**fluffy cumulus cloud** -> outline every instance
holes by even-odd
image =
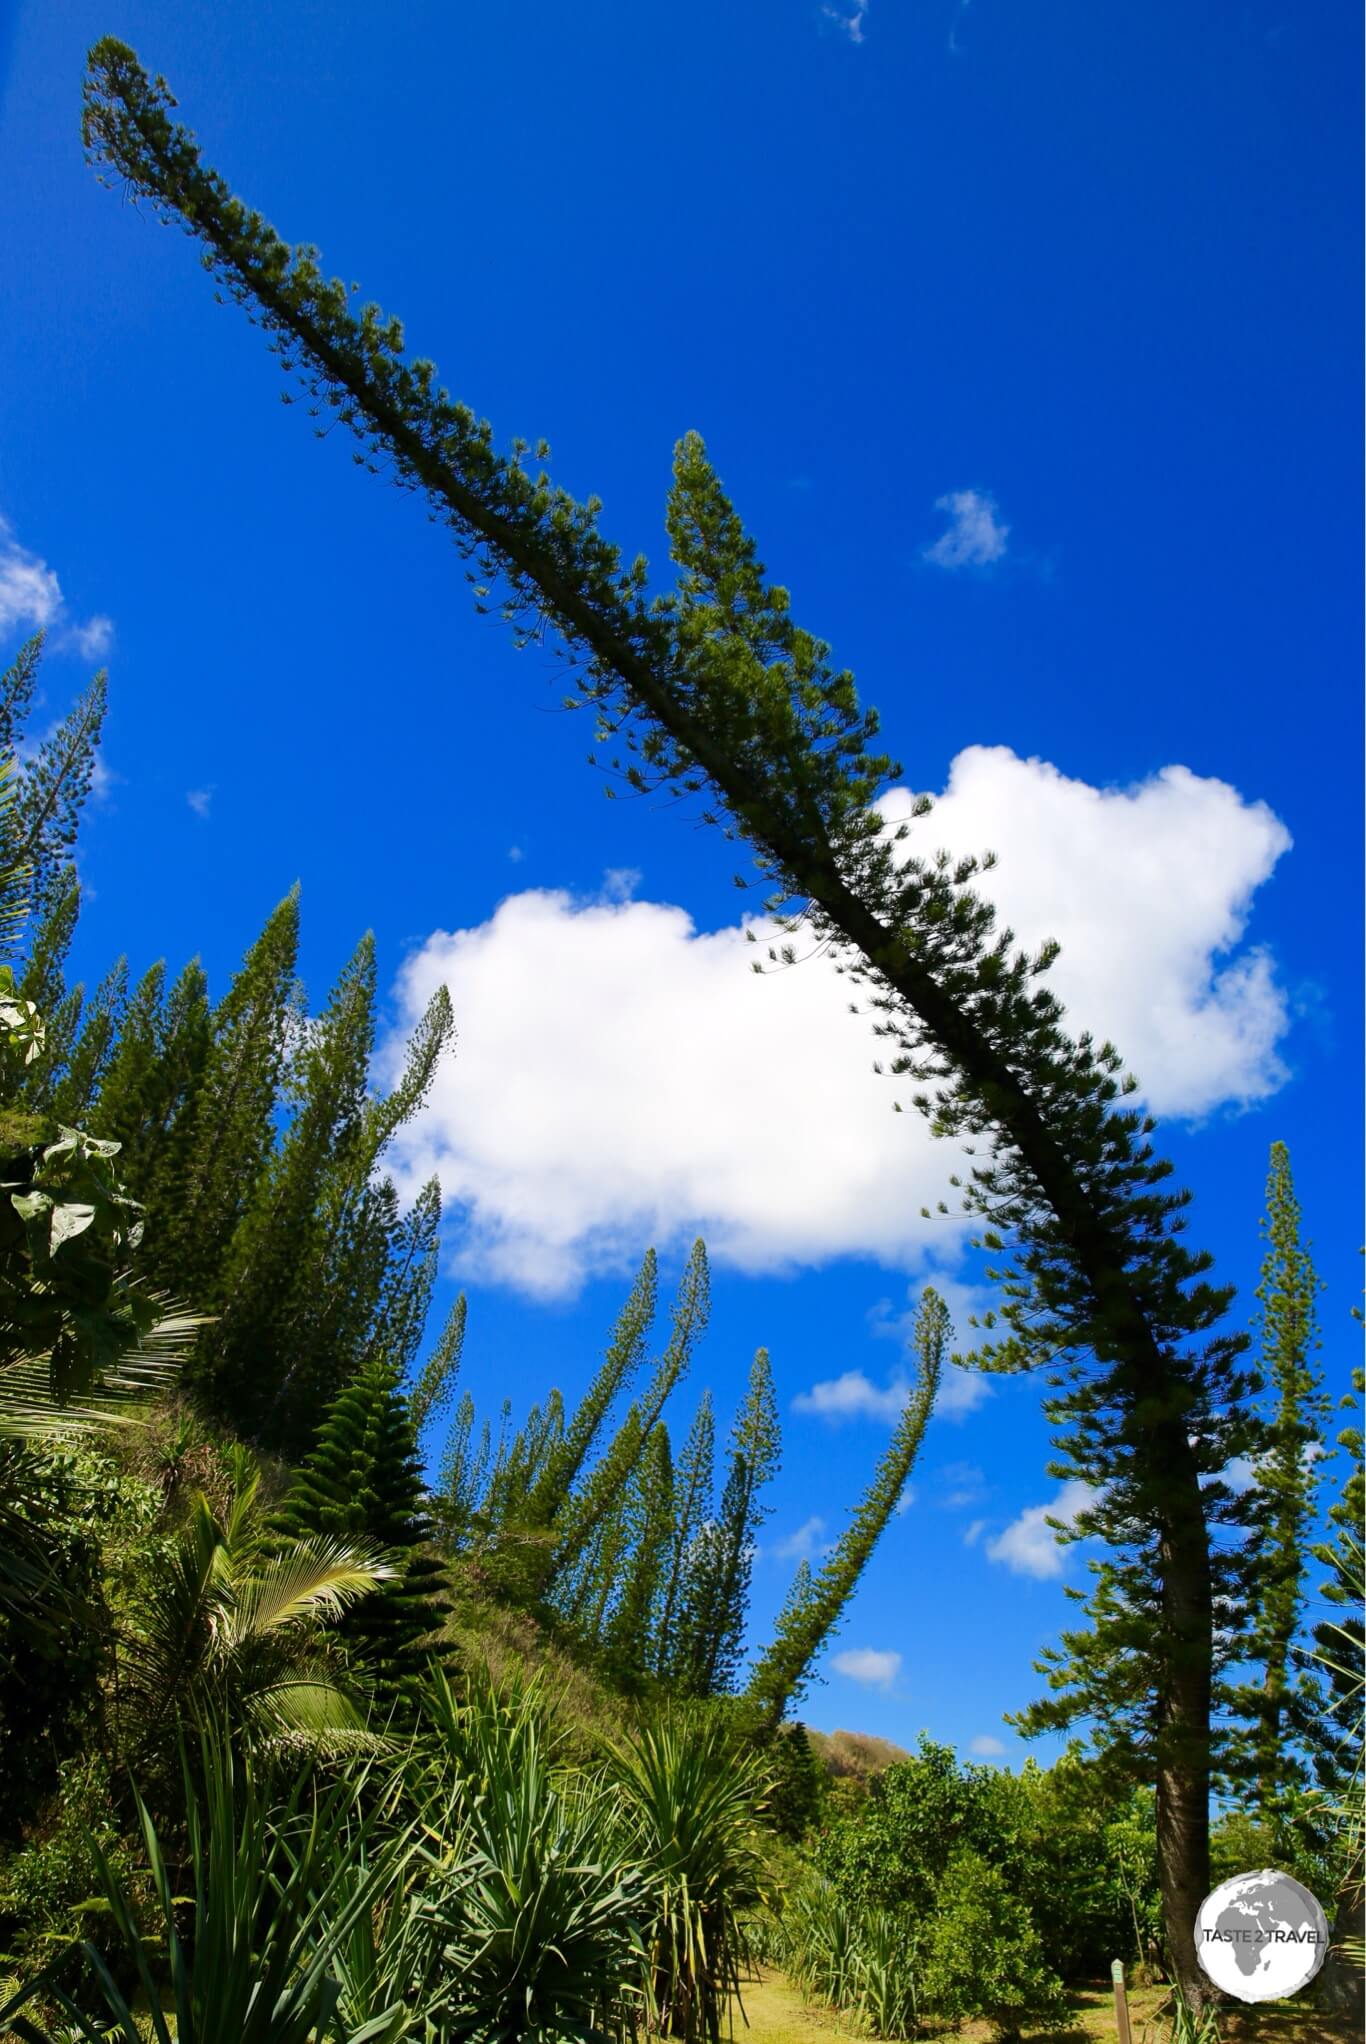
[[[1006,1566],[1011,1572],[1043,1580],[1058,1578],[1063,1572],[1062,1547],[1051,1520],[1070,1527],[1089,1502],[1092,1494],[1089,1486],[1076,1480],[1063,1484],[1053,1502],[1027,1508],[999,1534],[987,1541],[985,1550],[989,1558]]]
[[[943,534],[924,550],[924,558],[932,564],[947,569],[989,566],[1005,557],[1010,528],[1000,519],[998,506],[990,493],[974,489],[952,491],[936,501],[935,509],[947,514],[949,522]]]
[[[832,1665],[838,1673],[863,1686],[886,1690],[890,1690],[900,1670],[903,1658],[899,1652],[860,1648],[841,1651],[833,1657]]]
[[[759,978],[744,926],[700,933],[681,907],[630,897],[635,875],[614,874],[604,896],[588,903],[557,891],[513,894],[482,926],[433,934],[409,960],[398,989],[406,1029],[441,980],[450,988],[461,1039],[397,1160],[408,1178],[439,1170],[466,1273],[546,1294],[571,1290],[589,1273],[631,1261],[645,1241],[674,1246],[701,1231],[718,1260],[751,1272],[808,1266],[850,1254],[915,1271],[956,1254],[958,1223],[919,1217],[945,1197],[956,1158],[913,1114],[892,1114],[893,1083],[875,1075],[867,1020],[849,1016],[849,987],[823,959]],[[1157,1110],[1186,1116],[1265,1096],[1285,1076],[1276,1049],[1288,1015],[1269,954],[1241,943],[1253,896],[1290,841],[1274,815],[1224,784],[1173,766],[1132,789],[1098,789],[1001,748],[971,748],[955,760],[946,791],[913,834],[916,849],[997,850],[989,891],[1024,944],[1061,939],[1053,980],[1075,1026],[1118,1041]],[[824,1417],[894,1418],[906,1396],[904,1375],[880,1385],[852,1370],[807,1394]],[[966,1410],[988,1388],[958,1374],[943,1397]],[[890,821],[909,811],[910,793],[894,790],[882,805]]]
[[[16,633],[60,628],[62,640],[84,658],[101,659],[112,644],[112,622],[98,615],[84,621],[74,620],[68,611],[56,572],[42,558],[20,545],[7,522],[0,518],[0,638]]]

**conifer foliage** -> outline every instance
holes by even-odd
[[[1057,1411],[1067,1468],[1105,1495],[1088,1526],[1114,1547],[1113,1573],[1092,1603],[1090,1635],[1055,1672],[1076,1708],[1154,1788],[1168,1953],[1189,2004],[1200,2009],[1208,1986],[1194,1959],[1194,1919],[1209,1885],[1209,1801],[1221,1529],[1239,1525],[1224,1469],[1247,1448],[1242,1333],[1226,1325],[1230,1289],[1208,1282],[1209,1257],[1187,1245],[1184,1195],[1152,1143],[1153,1119],[1122,1100],[1137,1087],[1115,1046],[1069,1033],[1059,1001],[1040,980],[1056,949],[1025,955],[973,886],[990,859],[953,860],[911,838],[930,805],[889,829],[876,802],[898,769],[875,745],[879,722],[767,575],[696,434],[678,443],[666,519],[677,584],[652,597],[644,557],[628,560],[598,529],[599,500],[579,501],[528,462],[525,440],[499,455],[488,423],[442,388],[431,360],[409,358],[402,324],[324,275],[312,246],[290,247],[203,162],[164,82],[149,79],[127,46],[110,37],[91,51],[83,132],[92,162],[198,238],[220,290],[246,307],[319,410],[329,409],[358,435],[360,463],[419,494],[468,560],[481,605],[492,599],[522,645],[551,638],[572,674],[571,704],[590,709],[607,768],[627,786],[702,797],[707,818],[751,845],[776,917],[827,947],[867,996],[895,1072],[924,1089],[912,1097],[937,1130],[980,1152],[963,1192],[1000,1261],[1003,1337],[982,1344],[980,1359],[1001,1368],[1060,1367],[1067,1381]],[[1129,1697],[1110,1693],[1121,1650],[1133,1678]],[[1134,1696],[1154,1698],[1135,1739]]]
[[[506,1404],[496,1431],[465,1392],[449,1426],[433,1508],[443,1548],[490,1594],[525,1605],[568,1631],[598,1666],[623,1688],[699,1700],[731,1694],[740,1686],[752,1566],[768,1507],[764,1493],[779,1467],[780,1434],[770,1357],[760,1349],[729,1436],[719,1497],[716,1490],[716,1428],[710,1391],[703,1390],[680,1452],[675,1454],[666,1411],[707,1317],[707,1263],[700,1241],[691,1252],[675,1304],[670,1334],[640,1393],[614,1425],[614,1412],[643,1369],[657,1308],[657,1261],[648,1253],[584,1399],[568,1419],[555,1391],[514,1431]],[[949,1325],[941,1300],[927,1291],[915,1335],[920,1380],[866,1495],[816,1579],[802,1566],[774,1641],[760,1656],[746,1692],[751,1723],[766,1735],[776,1729],[837,1622],[902,1494],[931,1410]],[[424,1372],[413,1403],[429,1414],[429,1379]],[[454,1318],[464,1339],[463,1300]]]
[[[1271,1148],[1262,1233],[1266,1248],[1258,1291],[1257,1332],[1263,1376],[1272,1403],[1258,1460],[1245,1550],[1248,1622],[1239,1639],[1239,1654],[1252,1664],[1253,1678],[1235,1687],[1231,1702],[1242,1721],[1234,1737],[1232,1773],[1245,1784],[1259,1817],[1273,1837],[1285,1838],[1301,1776],[1293,1735],[1311,1733],[1322,1704],[1314,1680],[1296,1665],[1296,1651],[1306,1611],[1307,1579],[1320,1462],[1325,1453],[1328,1405],[1316,1356],[1319,1345],[1315,1299],[1321,1288],[1303,1235],[1288,1149],[1278,1141]]]
[[[276,1536],[293,1540],[333,1538],[382,1552],[394,1574],[347,1613],[339,1627],[342,1638],[379,1680],[383,1701],[411,1688],[426,1669],[446,1614],[443,1565],[431,1547],[415,1431],[395,1366],[388,1357],[378,1357],[356,1372],[332,1402],[317,1438],[272,1524]]]

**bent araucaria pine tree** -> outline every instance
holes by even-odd
[[[980,1151],[965,1196],[1008,1253],[1002,1335],[978,1352],[994,1368],[1056,1365],[1073,1382],[1073,1401],[1057,1409],[1067,1455],[1113,1499],[1105,1521],[1120,1571],[1091,1613],[1092,1652],[1072,1656],[1066,1680],[1078,1714],[1106,1741],[1114,1665],[1131,1662],[1121,1755],[1156,1786],[1160,1874],[1170,1960],[1188,2001],[1200,2007],[1207,1987],[1194,1955],[1194,1919],[1207,1888],[1217,1530],[1232,1501],[1219,1473],[1243,1449],[1242,1335],[1224,1326],[1230,1291],[1207,1282],[1210,1259],[1184,1242],[1186,1199],[1152,1144],[1153,1120],[1120,1098],[1134,1089],[1115,1047],[1072,1035],[1042,975],[1054,952],[1025,956],[972,885],[989,860],[951,860],[911,839],[930,805],[889,826],[877,798],[899,769],[874,746],[879,725],[822,643],[795,623],[787,591],[770,583],[695,434],[678,444],[666,520],[676,584],[652,596],[644,557],[629,561],[598,531],[598,501],[579,502],[526,463],[527,442],[497,453],[490,427],[441,387],[431,361],[407,357],[402,325],[324,276],[313,248],[291,248],[203,162],[165,84],[148,78],[127,46],[108,38],[91,51],[83,131],[91,160],[195,236],[221,289],[248,309],[319,412],[330,411],[358,436],[358,461],[419,495],[468,560],[480,604],[496,604],[521,645],[549,639],[573,675],[569,701],[592,713],[607,766],[628,786],[702,797],[705,817],[751,846],[779,923],[800,922],[869,993],[878,1026],[936,1130]]]

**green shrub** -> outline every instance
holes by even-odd
[[[960,1852],[948,1865],[939,1886],[934,1914],[928,1923],[921,1983],[922,2005],[953,2021],[976,2017],[987,2019],[1001,2038],[1016,2039],[1024,2026],[1059,2019],[1067,2010],[1061,1982],[1047,1966],[1041,1942],[1024,1904],[1012,1893],[1000,1871],[972,1852]]]

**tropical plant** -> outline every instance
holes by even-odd
[[[271,1520],[270,1536],[292,1542],[328,1537],[384,1553],[392,1571],[387,1579],[343,1618],[339,1628],[346,1647],[361,1662],[385,1709],[410,1696],[432,1653],[441,1650],[435,1636],[447,1616],[443,1587],[447,1569],[428,1543],[425,1494],[414,1428],[393,1362],[380,1355],[357,1371],[335,1398],[321,1423],[317,1440]]]
[[[80,1943],[83,1975],[71,1986],[62,1967],[35,1975],[0,2011],[0,2024],[25,2044],[60,2044],[30,2009],[56,2007],[67,2026],[61,2038],[164,2044],[303,2044],[344,2035],[348,2044],[391,2035],[381,2028],[340,2031],[336,2023],[344,1985],[335,1962],[358,1925],[401,1876],[410,1842],[400,1833],[371,1855],[366,1854],[367,1820],[357,1815],[359,1788],[354,1775],[323,1786],[307,1767],[278,1795],[269,1772],[237,1757],[227,1733],[206,1723],[194,1759],[182,1752],[186,1829],[183,1851],[172,1850],[141,1798],[136,1801],[145,1879],[154,1897],[150,1925],[144,1922],[126,1875],[98,1843],[93,1847],[109,1929]],[[122,1982],[136,1981],[133,2000]]]
[[[245,1448],[231,1451],[234,1484],[222,1517],[202,1493],[192,1501],[182,1527],[153,1554],[117,1652],[116,1710],[122,1758],[137,1772],[155,1764],[181,1724],[216,1715],[249,1745],[357,1738],[364,1724],[325,1628],[361,1597],[391,1578],[392,1566],[376,1551],[329,1535],[291,1542],[267,1554],[257,1500],[261,1472]]]
[[[442,2038],[509,2044],[625,2035],[643,2005],[641,1924],[650,1914],[650,1882],[637,1853],[616,1834],[614,1801],[603,1779],[557,1769],[543,1713],[535,1691],[501,1694],[488,1684],[477,1686],[469,1703],[460,1704],[440,1671],[427,1687],[427,1721],[443,1762],[425,1812],[425,1827],[457,1845],[455,1872],[435,1884],[425,1912],[446,1969],[447,1987],[439,2015]]]
[[[759,1827],[768,1778],[756,1756],[737,1748],[721,1713],[689,1711],[646,1725],[631,1741],[611,1747],[608,1779],[621,1824],[622,1845],[641,1863],[651,1882],[651,1916],[646,1935],[652,2018],[665,2035],[715,2043],[731,1996],[739,1996],[745,1959],[744,1923],[763,1897],[764,1873]]]

